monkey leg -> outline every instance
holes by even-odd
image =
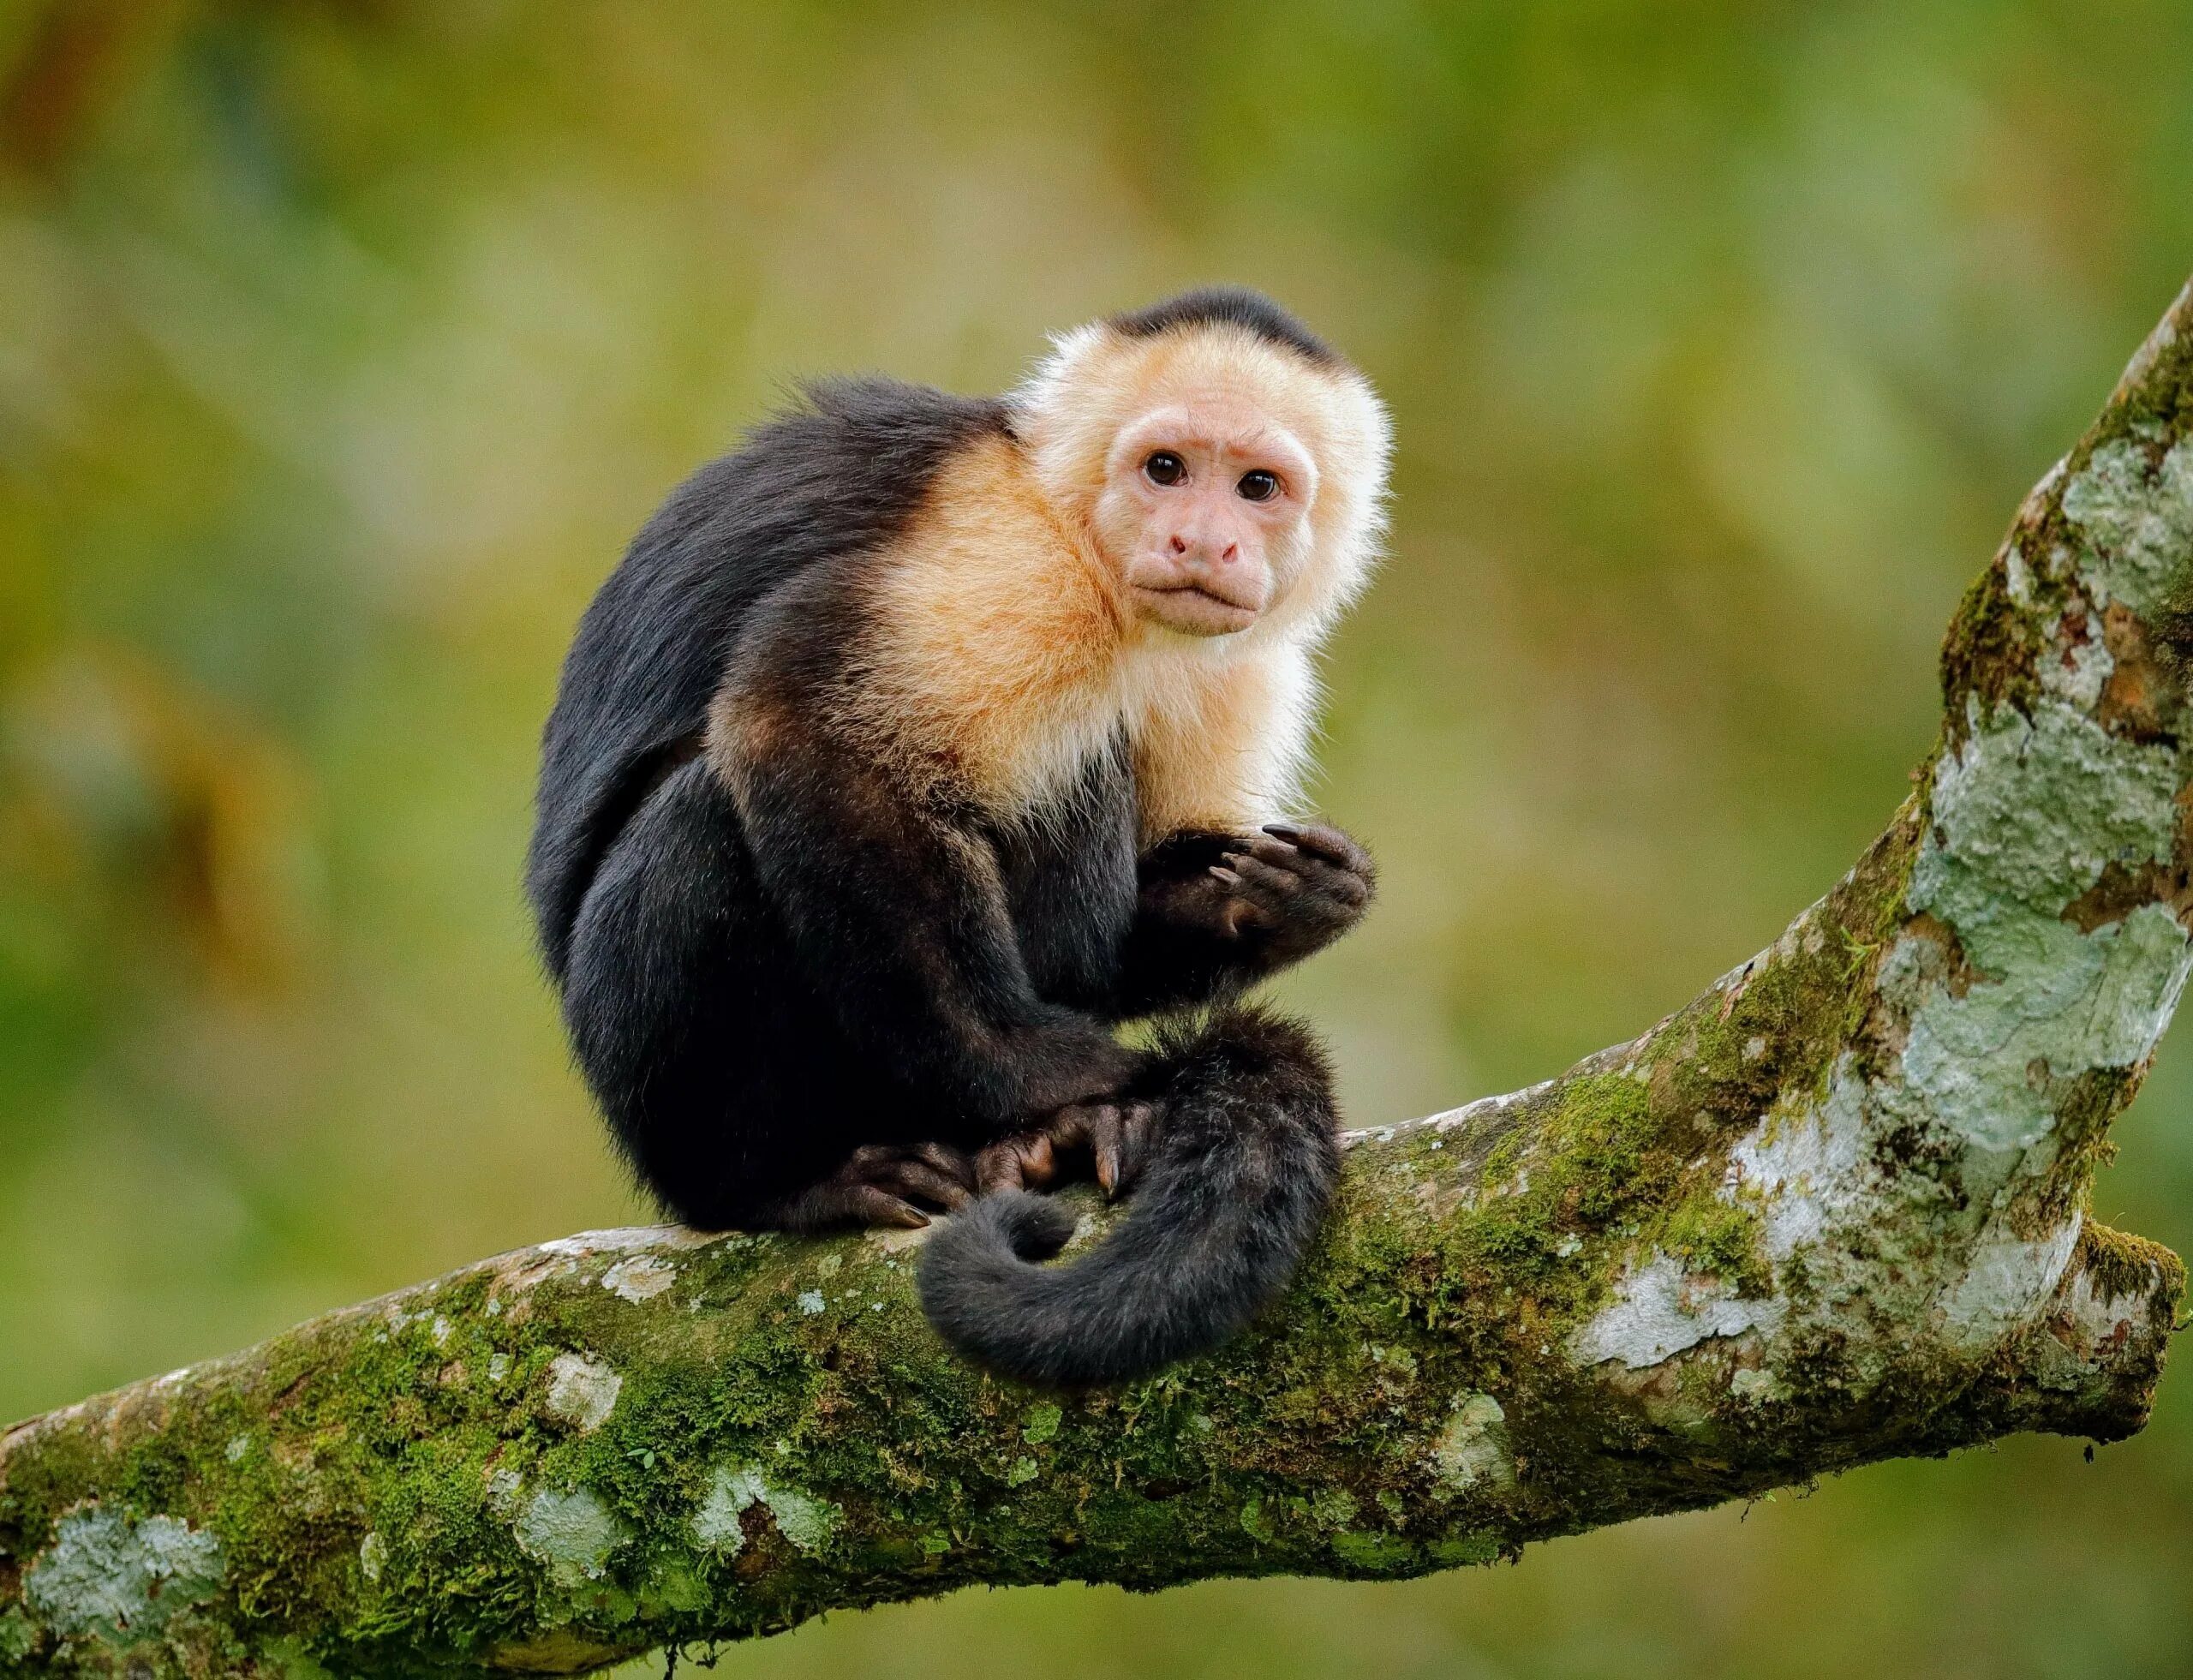
[[[676,770],[635,814],[601,864],[574,926],[564,1005],[580,1062],[628,1162],[665,1209],[684,1222],[711,1229],[772,1223],[768,1211],[832,1178],[861,1143],[904,1141],[906,1133],[870,1124],[902,1109],[867,1082],[827,1004],[792,975],[792,960],[756,883],[735,810],[703,760]]]

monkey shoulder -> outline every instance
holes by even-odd
[[[762,425],[741,448],[700,468],[673,492],[639,534],[581,625],[579,646],[597,643],[624,667],[644,677],[650,659],[657,673],[674,625],[690,623],[710,657],[706,675],[714,678],[731,638],[759,601],[817,562],[856,554],[887,542],[905,529],[948,462],[985,438],[1007,436],[1007,410],[996,399],[967,398],[881,377],[820,380],[804,389],[803,404]]]
[[[801,405],[760,426],[741,448],[698,469],[674,490],[636,536],[586,612],[566,660],[546,732],[529,883],[553,965],[597,861],[667,762],[688,754],[706,728],[708,710],[744,631],[779,596],[816,572],[887,544],[906,529],[946,465],[986,439],[1008,436],[1008,409],[997,398],[971,398],[886,378],[821,380],[804,390]],[[817,657],[827,657],[829,626],[817,623],[799,643]]]

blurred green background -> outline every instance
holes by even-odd
[[[1383,857],[1380,913],[1288,988],[1331,1029],[1356,1121],[1395,1119],[1531,1080],[1648,1023],[1763,943],[1856,856],[1932,740],[1939,632],[2026,487],[2074,438],[2193,264],[2193,3],[1582,0],[1569,4],[517,4],[514,0],[0,0],[0,1418],[255,1340],[288,1321],[524,1241],[642,1215],[607,1157],[535,967],[517,888],[537,732],[576,614],[654,502],[810,371],[875,368],[971,391],[1009,382],[1051,329],[1210,278],[1265,286],[1348,349],[1389,396],[1401,436],[1392,562],[1334,650],[1325,801]],[[1158,1596],[1028,1590],[836,1618],[725,1659],[737,1674],[1164,1676],[2119,1676],[2193,1673],[2193,1372],[2179,1372],[2148,1433],[2087,1463],[2063,1440],[1859,1473],[1797,1497],[1551,1545],[1518,1565],[1390,1587],[1231,1582]],[[2193,1028],[2180,1027],[2096,1196],[2100,1216],[2193,1250]]]

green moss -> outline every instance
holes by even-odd
[[[13,1608],[0,1615],[0,1663],[21,1664],[29,1658],[36,1646],[36,1636],[28,1618],[21,1608]]]
[[[1714,1274],[1742,1294],[1764,1295],[1772,1288],[1772,1270],[1765,1253],[1763,1224],[1755,1209],[1742,1203],[1729,1203],[1709,1193],[1695,1195],[1680,1204],[1652,1234],[1658,1247],[1681,1259],[1688,1270]]]
[[[2073,1265],[2091,1276],[2097,1291],[2105,1295],[2139,1296],[2149,1294],[2160,1283],[2159,1310],[2165,1320],[2175,1322],[2184,1294],[2187,1276],[2185,1264],[2174,1253],[2159,1243],[2088,1221],[2082,1227]]]
[[[1940,658],[1940,682],[1946,716],[1960,729],[1967,697],[1977,697],[1983,714],[2005,706],[2025,707],[2039,691],[2035,668],[2037,649],[2034,613],[2011,597],[2005,560],[1999,558],[1968,587],[1945,635]]]
[[[1348,1530],[1333,1536],[1332,1551],[1353,1572],[1369,1575],[1390,1575],[1410,1572],[1419,1557],[1419,1548],[1402,1537],[1389,1534]]]
[[[1045,1402],[1032,1408],[1029,1414],[1029,1420],[1021,1432],[1023,1440],[1031,1444],[1041,1444],[1055,1439],[1058,1433],[1063,1414],[1061,1408],[1055,1404]]]

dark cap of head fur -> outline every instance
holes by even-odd
[[[1337,366],[1341,360],[1332,349],[1288,312],[1259,292],[1240,286],[1216,286],[1193,290],[1139,309],[1110,317],[1108,325],[1124,336],[1135,338],[1154,337],[1168,331],[1204,326],[1232,326],[1246,329],[1262,340],[1293,351],[1318,366]]]

